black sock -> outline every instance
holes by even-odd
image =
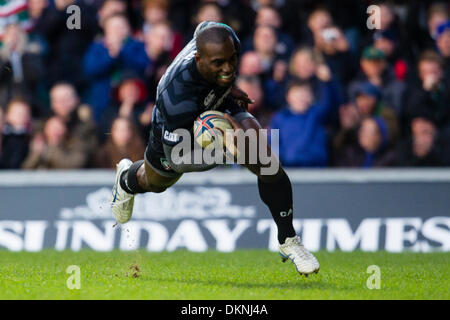
[[[140,160],[135,162],[131,165],[129,169],[123,172],[120,178],[120,186],[127,192],[132,194],[143,193],[148,192],[140,186],[138,182],[137,173],[138,170],[144,162],[144,160]]]
[[[280,244],[284,243],[287,237],[294,237],[296,234],[293,225],[293,209],[292,188],[290,180],[286,173],[283,171],[280,178],[276,181],[270,183],[262,181],[258,178],[258,187],[260,196],[262,200],[269,208],[278,229],[278,240]]]

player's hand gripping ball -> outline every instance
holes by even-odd
[[[224,113],[217,111],[206,111],[201,114],[194,122],[193,128],[194,138],[195,140],[203,149],[208,148],[214,148],[216,145],[222,148],[226,147],[234,155],[234,149],[231,145],[229,148],[228,144],[232,144],[233,140],[224,138],[227,137],[226,133],[232,133],[228,130],[233,130],[233,127],[229,121],[224,117]]]

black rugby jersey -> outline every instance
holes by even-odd
[[[231,97],[230,93],[232,86],[226,87],[215,86],[208,83],[202,78],[197,69],[194,57],[196,50],[196,40],[198,33],[206,28],[213,26],[222,26],[228,29],[233,39],[236,50],[239,52],[240,48],[240,43],[238,38],[232,29],[226,25],[215,22],[207,21],[198,25],[195,31],[193,39],[189,42],[177,56],[168,68],[160,80],[157,89],[156,105],[153,115],[153,124],[156,130],[160,130],[164,129],[170,132],[179,128],[192,129],[193,122],[201,113],[207,110],[218,110],[223,112],[230,108],[239,108],[236,102]]]

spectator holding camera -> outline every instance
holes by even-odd
[[[325,8],[319,8],[312,11],[308,18],[307,25],[312,35],[312,41],[313,47],[324,55],[326,63],[341,82],[345,84],[352,78],[355,71],[355,67],[350,50],[349,44],[342,30],[334,24],[333,19],[329,11]]]

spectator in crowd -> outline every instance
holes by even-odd
[[[95,167],[100,168],[115,168],[116,164],[123,158],[128,158],[134,161],[140,160],[145,149],[144,142],[138,132],[134,122],[129,118],[120,116],[113,120],[110,131],[111,133],[103,146],[98,151],[96,155]]]
[[[398,116],[402,112],[401,108],[402,108],[405,89],[405,84],[397,80],[397,79],[392,69],[388,68],[388,66],[385,55],[382,51],[373,47],[366,47],[363,52],[360,61],[361,71],[354,81],[350,82],[348,94],[351,100],[355,98],[355,94],[361,84],[367,81],[378,87],[381,91],[382,99],[387,105],[389,107],[393,109]]]
[[[293,50],[294,46],[294,42],[291,36],[281,31],[282,23],[282,18],[276,7],[269,5],[265,5],[259,7],[256,14],[255,21],[255,27],[262,26],[269,26],[273,28],[276,32],[277,36],[277,42],[275,50],[279,56],[286,60],[290,55]],[[243,41],[243,51],[253,50],[253,34]]]
[[[30,28],[24,30],[27,30],[28,41],[30,45],[34,47],[39,53],[42,57],[42,61],[41,63],[46,65],[48,61],[47,60],[49,53],[50,46],[44,34],[41,33],[39,29],[36,28],[36,25],[39,21],[45,10],[49,5],[49,0],[27,0],[27,12],[28,12]],[[40,91],[41,99],[44,105],[47,103],[48,87],[47,74],[44,73],[40,78],[46,81],[42,81],[42,88]]]
[[[361,167],[365,168],[394,166],[396,162],[396,155],[389,141],[389,128],[387,122],[381,117],[368,117],[363,120],[358,131],[358,138],[357,143],[350,143],[339,150],[337,155],[334,157],[335,165],[339,167]]]
[[[189,22],[190,22],[188,32],[184,33],[185,44],[187,44],[192,38],[196,28],[198,24],[204,21],[212,21],[225,23],[224,18],[221,7],[213,1],[200,1],[197,6],[194,6],[195,10]]]
[[[36,22],[42,15],[44,11],[49,5],[49,1],[47,0],[28,0],[27,3],[27,10],[30,21],[31,27],[33,27]]]
[[[22,166],[25,169],[71,169],[82,168],[86,166],[88,161],[88,156],[85,152],[79,140],[75,137],[71,137],[66,124],[63,119],[57,116],[52,116],[45,123],[42,132],[38,132],[33,138],[31,144],[29,153]]]
[[[385,31],[386,30],[394,30],[396,26],[395,27],[396,22],[396,18],[394,10],[392,4],[386,1],[381,1],[378,5],[380,9],[380,26],[379,30]]]
[[[25,31],[30,31],[31,26],[27,12],[27,6],[25,5],[23,0],[10,0],[6,1],[2,1],[0,5],[1,12],[0,27],[0,48],[1,46],[4,33],[8,25],[13,24],[17,24]]]
[[[422,50],[428,49],[429,50],[435,50],[435,43],[438,37],[438,26],[446,22],[450,18],[449,13],[449,7],[448,3],[442,2],[436,2],[431,5],[428,10],[427,17],[427,34],[417,40],[424,42],[421,46]]]
[[[287,74],[288,65],[276,51],[277,37],[275,30],[270,26],[264,25],[257,27],[253,35],[253,50],[247,51],[243,53],[239,69],[240,75],[247,76],[258,76],[265,94],[266,99],[265,103],[267,107],[277,111],[284,103],[284,92],[280,91]]]
[[[375,3],[378,7],[380,11],[379,20],[379,26],[373,28],[363,36],[360,45],[363,48],[372,45],[373,43],[380,34],[389,35],[394,39],[398,39],[397,46],[399,47],[399,51],[403,52],[405,48],[402,47],[402,43],[399,42],[403,37],[402,31],[400,27],[400,21],[396,13],[395,6],[392,2],[384,0]]]
[[[236,33],[241,39],[245,39],[253,28],[254,26],[254,13],[247,1],[233,1],[211,0],[199,0],[205,2],[213,2],[217,4],[220,8],[225,21]]]
[[[387,122],[390,128],[389,132],[390,136],[389,139],[391,144],[395,143],[398,133],[397,118],[392,110],[386,106],[382,99],[382,94],[378,87],[367,81],[367,82],[362,83],[357,87],[354,100],[341,106],[339,110],[340,124],[340,130],[334,138],[334,149],[338,150],[342,149],[344,145],[356,144],[358,137],[358,131],[364,119],[371,117],[379,116]]]
[[[112,121],[117,117],[121,117],[130,118],[136,125],[140,123],[140,115],[145,111],[146,107],[145,100],[146,102],[147,92],[143,80],[139,77],[137,73],[132,70],[125,70],[116,81],[117,83],[114,88],[114,98],[111,105],[106,109],[102,116],[100,124],[101,139],[103,140],[111,127]]]
[[[444,152],[439,140],[439,133],[432,117],[429,114],[423,113],[421,114],[416,114],[411,122],[411,137],[405,139],[399,146],[397,151],[398,157],[398,165],[412,167],[433,167],[445,165]]]
[[[34,31],[45,37],[49,46],[48,54],[46,57],[46,77],[50,86],[59,81],[71,81],[80,90],[84,88],[85,80],[82,73],[80,71],[82,58],[85,51],[93,39],[95,34],[97,25],[95,12],[84,1],[66,0],[54,0],[51,4],[49,0],[47,7],[42,12],[41,16],[34,21]],[[68,20],[67,7],[75,3],[80,9],[80,22],[79,29],[71,29],[67,27]]]
[[[80,104],[80,100],[75,87],[71,84],[67,82],[58,82],[50,89],[50,105],[52,114],[57,116],[64,121],[70,135],[79,141],[80,148],[82,148],[86,155],[89,162],[93,159],[93,155],[98,146],[97,129],[94,122],[91,108],[86,105]]]
[[[197,11],[197,13],[194,20],[194,25],[196,26],[200,23],[204,21],[208,21],[223,22],[223,15],[220,7],[217,3],[211,2],[202,2]]]
[[[148,36],[150,35],[150,39],[154,37],[162,36],[162,32],[164,32],[165,41],[164,48],[168,53],[169,57],[172,61],[182,49],[184,40],[182,35],[171,27],[171,24],[168,19],[169,11],[169,4],[168,0],[143,0],[144,22],[142,29],[142,34],[141,38],[148,44]],[[158,30],[151,35],[150,34],[154,27],[157,27]]]
[[[109,17],[115,15],[126,15],[127,13],[127,9],[126,2],[123,0],[107,0],[103,1],[98,10],[98,26],[99,28],[98,33],[101,33],[104,28],[104,21]]]
[[[373,38],[373,47],[379,50],[384,54],[387,64],[386,69],[393,71],[397,80],[402,81],[406,78],[408,70],[408,65],[405,59],[401,56],[400,47],[397,39],[394,33],[389,30],[375,32]]]
[[[265,106],[264,101],[264,94],[260,79],[256,76],[239,76],[236,81],[236,85],[243,91],[247,93],[248,97],[254,101],[254,103],[248,105],[248,111],[257,118],[259,122],[263,128],[267,128],[271,119],[273,111]]]
[[[135,70],[141,77],[149,65],[150,61],[145,51],[145,47],[144,43],[134,40],[130,35],[130,27],[126,17],[120,14],[107,17],[104,23],[104,30],[105,34],[104,38],[91,44],[84,58],[84,71],[90,82],[90,89],[88,93],[87,100],[88,104],[93,107],[94,118],[97,122],[100,121],[103,112],[111,104],[111,79],[115,73],[119,73],[126,69]]]
[[[268,73],[273,77],[272,73],[275,72],[276,74],[276,69],[279,68],[275,63],[284,63],[284,71],[281,76],[278,77],[275,75],[276,78],[283,78],[284,74],[287,69],[286,63],[282,61],[280,55],[276,52],[277,40],[277,36],[276,32],[272,27],[268,26],[260,26],[255,29],[253,40],[253,44],[254,50],[258,55],[260,59],[263,73]]]
[[[173,50],[173,43],[172,39],[174,35],[170,27],[167,23],[157,23],[152,28],[145,36],[145,49],[148,57],[151,62],[145,72],[145,76],[150,100],[154,102],[156,99],[156,90],[160,79],[172,61],[171,53]]]
[[[279,129],[279,154],[280,160],[284,166],[311,167],[322,167],[327,165],[328,161],[328,154],[327,137],[323,124],[327,115],[331,111],[332,107],[330,96],[331,94],[330,82],[326,82],[322,84],[323,95],[321,94],[322,99],[318,102],[314,102],[314,95],[310,84],[306,81],[296,80],[289,85],[286,98],[288,104],[285,109],[276,113],[273,117],[270,125],[271,129]]]
[[[258,54],[254,51],[246,51],[241,57],[239,67],[239,74],[243,76],[261,76],[263,73],[263,69],[261,60]]]
[[[259,57],[262,69],[261,77],[264,79],[264,82],[271,80],[277,82],[281,82],[287,74],[287,70],[288,68],[287,63],[284,58],[277,50],[277,35],[276,30],[269,26],[264,25],[256,27],[253,37],[253,45],[254,51]]]
[[[321,99],[322,90],[320,89],[323,83],[330,81],[330,85],[332,89],[331,94],[331,99],[333,106],[339,106],[341,103],[342,97],[340,85],[336,79],[332,77],[331,71],[325,62],[322,54],[318,51],[308,46],[303,46],[296,49],[290,58],[288,78],[281,84],[285,85],[285,83],[293,79],[308,80],[312,86],[315,101],[317,101]],[[281,87],[273,91],[272,96],[278,98],[278,95],[285,92],[285,88]],[[328,115],[333,118],[326,121],[331,123],[337,120],[337,113],[332,112]]]
[[[2,133],[1,135],[4,125],[4,113],[3,108],[0,107],[0,150],[1,152],[1,147]]]
[[[0,155],[0,169],[16,169],[21,168],[21,165],[28,153],[31,131],[31,107],[26,101],[21,98],[12,98],[8,104],[6,110],[5,123],[0,126],[1,130]]]
[[[350,51],[350,45],[342,30],[334,24],[331,14],[326,8],[318,8],[312,12],[308,18],[307,24],[312,36],[312,40],[310,44],[324,55],[326,63],[337,77],[340,82],[346,84],[353,76],[355,72],[355,66],[353,57]]]
[[[8,0],[0,8],[0,113],[5,118],[0,133],[0,168],[19,167],[26,144],[30,150],[27,159],[31,167],[64,167],[47,150],[59,150],[58,159],[65,157],[64,151],[75,156],[74,163],[68,163],[66,167],[92,167],[99,142],[112,137],[108,135],[115,118],[128,118],[145,142],[148,138],[158,81],[186,42],[190,40],[198,23],[205,20],[223,21],[234,29],[242,42],[237,84],[256,102],[248,107],[265,127],[274,123],[279,127],[282,141],[281,155],[288,166],[323,166],[341,159],[353,166],[367,166],[392,165],[391,152],[396,151],[399,166],[433,166],[450,165],[450,9],[448,2],[440,0],[430,2],[366,1],[351,0],[346,2],[320,1],[253,0],[247,1],[200,0],[194,1],[168,0]],[[371,30],[366,27],[368,4],[377,4],[381,10],[380,28]],[[81,10],[81,29],[70,29],[66,25],[71,14],[65,10],[75,3]],[[30,107],[33,126],[47,124],[48,128],[31,139],[30,127],[16,124],[23,122]],[[383,144],[383,122],[387,128],[387,144]],[[51,116],[53,120],[45,122],[45,116]],[[30,144],[22,143],[27,139],[33,140]]]
[[[450,20],[447,21],[438,26],[436,45],[440,54],[443,59],[443,63],[445,72],[445,78],[447,82],[450,82]]]
[[[408,129],[412,120],[412,115],[418,110],[423,110],[431,113],[433,120],[439,131],[449,127],[450,123],[450,92],[449,81],[446,82],[444,76],[444,63],[442,58],[436,53],[432,51],[425,51],[421,56],[418,63],[418,71],[419,81],[411,82],[409,86],[406,97],[405,108],[402,119],[402,126],[405,130],[404,134],[409,135]]]
[[[39,95],[38,91],[40,87],[40,83],[44,75],[44,69],[43,60],[38,46],[28,42],[28,37],[18,24],[11,24],[6,27],[3,37],[3,44],[0,48],[0,105],[6,105],[13,96],[21,96],[25,97],[33,103],[33,115],[36,117],[43,115],[42,106],[36,97]]]

